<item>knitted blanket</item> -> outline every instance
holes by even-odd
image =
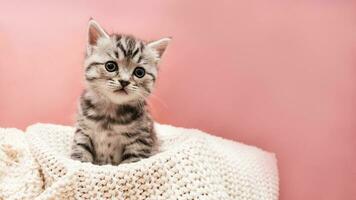
[[[109,165],[101,166],[75,161],[69,158],[70,148],[74,132],[74,127],[45,124],[36,124],[28,128],[26,132],[27,143],[32,153],[24,155],[28,159],[37,162],[27,170],[39,170],[33,176],[25,179],[29,184],[33,184],[34,191],[27,190],[21,192],[34,194],[26,197],[31,200],[36,193],[38,199],[150,199],[154,200],[165,199],[219,199],[274,200],[278,199],[278,175],[275,156],[254,147],[216,137],[198,130],[186,129],[165,125],[155,124],[160,144],[160,152],[153,156],[135,163],[125,164],[114,166]],[[2,194],[4,185],[0,180],[0,198],[16,199],[16,197]],[[39,193],[37,188],[41,188],[44,183],[43,191]],[[43,177],[44,182],[29,180],[42,180]],[[25,183],[15,182],[19,185]],[[9,176],[6,171],[5,176]]]
[[[40,174],[39,167],[35,160],[31,155],[27,143],[25,139],[25,135],[22,131],[15,129],[6,129],[0,128],[0,199],[33,199],[39,195],[43,190],[43,180]]]

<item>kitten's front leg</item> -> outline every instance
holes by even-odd
[[[123,163],[127,163],[136,162],[144,158],[146,158],[150,157],[153,153],[155,142],[152,138],[148,137],[138,137],[132,142],[126,145],[124,148],[121,160],[121,164]]]
[[[91,138],[87,135],[80,129],[77,129],[75,133],[72,147],[71,158],[75,160],[78,160],[82,162],[93,162],[95,157],[95,153],[93,144]]]

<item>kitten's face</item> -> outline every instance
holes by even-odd
[[[156,41],[148,43],[128,35],[118,35],[114,34],[110,36],[92,19],[89,23],[89,33],[87,55],[85,62],[85,76],[88,87],[90,89],[102,97],[109,99],[111,102],[119,104],[124,102],[133,101],[146,98],[151,93],[157,76],[158,70],[157,65],[170,39],[166,38]]]

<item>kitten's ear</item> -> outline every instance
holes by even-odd
[[[148,47],[157,52],[157,53],[160,59],[166,49],[168,45],[171,40],[171,38],[169,37],[166,38],[163,38],[158,40],[152,41],[147,44]]]
[[[89,46],[93,46],[97,45],[97,41],[102,37],[109,38],[109,36],[105,31],[94,19],[90,19],[88,25],[88,44]]]

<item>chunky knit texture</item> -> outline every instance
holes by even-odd
[[[166,125],[155,125],[160,143],[160,152],[152,157],[130,164],[97,166],[89,163],[80,163],[69,158],[70,148],[75,128],[63,126],[46,124],[36,124],[28,128],[26,133],[27,141],[23,137],[22,132],[14,129],[0,129],[0,142],[5,148],[0,149],[0,155],[5,154],[7,159],[0,159],[1,168],[5,163],[8,169],[0,171],[0,199],[69,199],[150,199],[154,200],[165,199],[214,199],[271,200],[278,200],[278,176],[275,157],[271,154],[254,147],[212,136],[198,130],[178,128]],[[28,146],[31,150],[32,156],[29,152]]]
[[[23,132],[19,130],[15,129],[4,129],[0,128],[0,199],[33,199],[39,195],[43,190],[43,182],[42,178],[40,174],[39,165],[31,155]]]

